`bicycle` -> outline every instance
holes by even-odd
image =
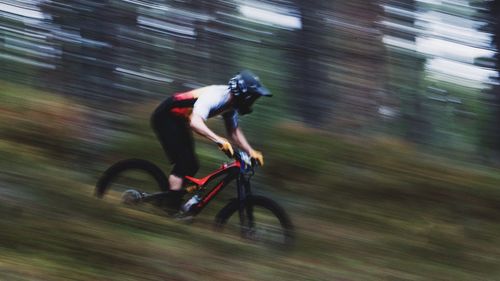
[[[294,241],[294,227],[288,215],[280,205],[270,198],[253,194],[251,189],[250,180],[255,173],[256,164],[245,152],[236,150],[234,156],[234,161],[230,163],[224,163],[216,170],[202,178],[197,178],[186,176],[186,183],[183,187],[187,193],[192,195],[189,200],[185,200],[181,212],[176,214],[176,218],[193,218],[200,213],[215,197],[221,191],[233,181],[236,180],[237,197],[232,199],[216,214],[214,224],[216,231],[223,231],[233,224],[238,228],[241,237],[250,241],[261,242],[282,248],[290,248]],[[95,195],[99,198],[104,198],[114,183],[123,175],[133,171],[139,172],[140,176],[136,176],[132,183],[129,179],[124,186],[118,185],[121,189],[121,195],[116,193],[109,196],[120,197],[119,201],[129,205],[135,205],[149,202],[161,207],[163,202],[168,196],[169,191],[167,189],[168,184],[166,176],[160,168],[149,161],[141,159],[127,159],[115,163],[105,171],[96,184]],[[142,185],[146,175],[153,179],[161,191],[149,193],[131,185]],[[221,179],[217,183],[216,179]]]

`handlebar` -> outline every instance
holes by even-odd
[[[252,168],[256,166],[257,164],[256,160],[252,158],[251,157],[249,154],[244,151],[237,149],[235,149],[234,152],[233,158],[238,161],[239,161],[246,166],[250,166]]]

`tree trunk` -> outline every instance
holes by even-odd
[[[292,60],[295,61],[294,66],[296,69],[293,82],[291,82],[292,91],[294,95],[294,102],[296,106],[296,110],[305,124],[314,127],[319,127],[322,123],[322,119],[327,111],[328,103],[324,102],[329,98],[333,98],[331,93],[328,93],[327,78],[327,71],[322,63],[321,49],[322,45],[321,31],[323,27],[321,20],[316,14],[320,9],[321,1],[315,0],[299,0],[298,5],[301,17],[302,29],[297,31],[295,47],[292,53]]]
[[[495,154],[500,156],[500,86],[496,85],[491,88],[490,93],[491,98],[490,105],[491,109],[490,112],[491,116],[489,119],[490,124],[487,128],[487,131],[484,135],[486,139],[484,143],[489,146],[496,152]],[[492,44],[497,51],[494,57],[495,63],[495,69],[500,76],[500,52],[499,54],[500,46],[500,0],[495,0],[490,2],[489,8],[490,14],[490,18],[489,29],[493,36]],[[500,82],[500,79],[496,80]]]

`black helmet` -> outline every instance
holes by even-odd
[[[234,95],[237,96],[255,95],[262,96],[272,96],[269,90],[263,86],[260,82],[259,78],[249,70],[241,70],[236,76],[232,77],[229,81],[229,88]]]
[[[251,105],[261,96],[272,96],[269,90],[263,86],[260,82],[259,78],[249,70],[243,70],[235,76],[229,80],[229,88],[231,92],[232,92],[236,99],[235,103],[235,107],[240,115],[244,115],[252,112]]]

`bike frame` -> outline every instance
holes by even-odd
[[[184,177],[189,181],[197,185],[197,190],[201,190],[206,188],[206,186],[217,178],[224,176],[214,187],[207,191],[198,203],[191,208],[190,213],[195,215],[202,211],[207,204],[220,192],[235,179],[237,180],[237,185],[238,201],[243,202],[247,196],[251,193],[250,184],[245,175],[250,172],[253,174],[253,168],[245,163],[240,159],[228,164],[223,164],[220,168],[203,178],[198,179],[188,176]]]
[[[201,199],[197,204],[192,206],[189,213],[194,216],[201,212],[204,208],[213,198],[235,179],[237,180],[237,193],[240,210],[241,221],[244,222],[243,215],[245,208],[245,200],[251,193],[250,183],[249,179],[254,173],[254,166],[245,162],[238,153],[235,152],[236,160],[230,163],[221,165],[221,167],[203,178],[196,178],[189,176],[185,176],[187,183],[191,182],[197,186],[196,190],[193,194],[199,193],[200,190],[205,190],[207,185],[219,177],[223,177],[214,187],[204,193],[203,197]],[[149,194],[141,199],[142,202],[152,202],[164,198],[168,195],[169,191]],[[251,213],[251,207],[249,207],[248,211]],[[250,221],[253,221],[250,216]]]

